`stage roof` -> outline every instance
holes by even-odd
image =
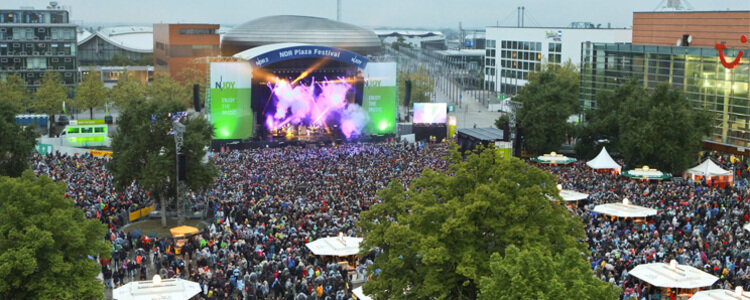
[[[245,50],[264,45],[278,43],[299,43],[333,47],[348,50],[362,55],[373,54],[382,51],[382,44],[377,35],[371,30],[349,24],[323,18],[304,16],[282,15],[265,17],[253,20],[234,27],[222,36],[222,55],[230,56]]]
[[[495,141],[502,140],[504,136],[504,131],[496,128],[466,128],[458,129],[458,134],[464,134],[477,139],[484,141]]]

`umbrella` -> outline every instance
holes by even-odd
[[[154,238],[159,234],[157,232],[153,232],[149,234],[149,237]]]
[[[178,227],[170,228],[170,233],[175,237],[179,237],[196,234],[200,231],[196,228],[191,226],[187,226],[183,225]]]
[[[131,231],[131,236],[136,238],[140,237],[142,233],[141,232],[139,229],[133,229],[135,230]]]

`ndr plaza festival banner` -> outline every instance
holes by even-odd
[[[363,95],[363,108],[367,113],[369,117],[367,132],[371,134],[386,134],[395,133],[396,129],[397,93],[397,66],[395,62],[389,62],[377,63],[371,62],[366,65],[364,72],[365,84]]]
[[[248,62],[219,62],[210,64],[210,123],[214,126],[215,134],[214,139],[224,140],[233,139],[246,139],[251,137],[253,133],[253,120],[251,103],[252,68]]]

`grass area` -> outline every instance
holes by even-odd
[[[155,218],[153,219],[148,219],[140,221],[130,224],[125,228],[125,232],[130,232],[136,229],[140,229],[143,235],[148,235],[153,232],[156,232],[159,238],[172,237],[169,229],[177,226],[177,219],[167,219],[167,227],[162,227],[160,218]],[[197,219],[186,219],[184,225],[191,226],[195,227],[202,231],[205,227],[205,225],[201,220]]]

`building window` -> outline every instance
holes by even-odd
[[[182,35],[208,35],[215,34],[216,30],[212,28],[183,28],[179,29],[179,34]]]

